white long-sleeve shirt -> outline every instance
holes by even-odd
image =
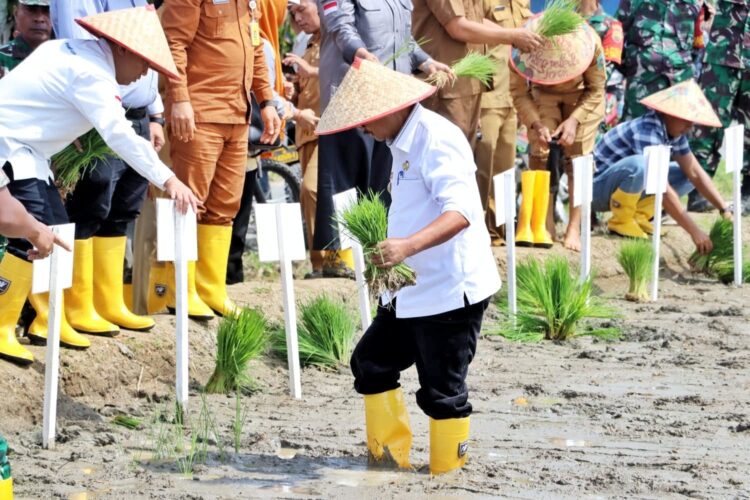
[[[396,295],[396,317],[403,318],[429,316],[465,307],[464,296],[469,304],[474,304],[490,296],[500,288],[501,282],[491,248],[475,174],[476,169],[471,148],[459,128],[438,114],[416,105],[398,135],[389,145],[393,158],[391,188],[392,203],[388,215],[388,237],[405,238],[421,230],[444,213],[450,211],[459,212],[470,225],[448,241],[407,258],[405,262],[416,271],[416,286],[402,288]],[[389,301],[392,297],[387,293],[383,302]]]
[[[0,165],[10,161],[15,180],[34,178],[45,180],[52,177],[47,160],[94,127],[115,153],[140,174],[161,188],[173,174],[169,168],[161,162],[150,143],[136,134],[122,106],[112,53],[106,41],[84,40],[53,40],[40,45],[24,62],[0,80]]]
[[[145,0],[51,0],[50,5],[50,14],[56,38],[61,39],[95,39],[97,38],[75,22],[75,19],[110,11],[144,6],[149,3]],[[164,105],[158,91],[158,74],[150,68],[146,76],[129,85],[120,87],[123,104],[126,109],[147,107],[149,116],[164,113]]]

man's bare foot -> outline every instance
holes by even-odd
[[[569,226],[566,232],[563,244],[566,249],[572,250],[577,252],[581,252],[580,230],[576,228]]]

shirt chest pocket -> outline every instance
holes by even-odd
[[[233,0],[223,3],[214,3],[214,0],[205,0],[202,5],[202,13],[198,31],[203,35],[211,38],[228,36],[230,32],[231,22],[236,20],[233,9],[234,9]]]
[[[373,51],[381,48],[384,44],[385,39],[392,37],[392,16],[388,6],[381,0],[358,0],[358,11],[356,14],[356,27],[360,35],[367,46],[368,50]]]

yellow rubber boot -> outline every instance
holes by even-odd
[[[79,332],[90,334],[107,335],[115,335],[119,333],[118,326],[104,319],[97,311],[94,306],[94,295],[93,278],[94,274],[93,259],[93,239],[75,240],[73,275],[72,287],[64,291],[65,314],[72,328]]]
[[[409,457],[412,440],[412,436],[409,423],[409,416],[404,401],[402,388],[398,388],[386,392],[364,396],[367,439],[370,461],[374,463],[386,463],[392,460],[399,468],[411,468]]]
[[[33,354],[19,343],[15,333],[17,323],[26,300],[31,288],[32,270],[31,263],[7,253],[0,263],[0,356],[19,364],[31,364],[34,360]]]
[[[647,235],[635,220],[636,207],[641,195],[640,193],[627,193],[618,188],[612,195],[610,201],[610,208],[612,215],[608,222],[608,230],[621,236],[637,238],[647,238]]]
[[[128,310],[133,311],[133,288],[132,283],[123,283],[123,300],[125,305]]]
[[[531,220],[531,228],[533,235],[533,247],[551,248],[554,243],[546,227],[547,215],[550,199],[550,175],[549,171],[540,171],[536,171],[536,176],[534,184],[533,205]]]
[[[32,342],[36,344],[45,345],[48,335],[48,319],[49,293],[29,294],[29,301],[36,312],[36,317],[28,329],[27,335]],[[68,322],[64,310],[64,298],[61,297],[61,301],[60,305],[63,309],[61,317],[60,340],[60,344],[65,347],[77,349],[86,349],[91,345],[89,340],[74,330]]]
[[[0,479],[0,500],[13,500],[13,481],[12,477],[5,479]]]
[[[233,313],[237,308],[236,304],[228,297],[226,287],[226,274],[232,227],[212,225],[199,224],[197,232],[198,244],[198,261],[196,267],[195,283],[198,294],[203,301],[207,305],[216,313],[222,316]]]
[[[125,329],[137,331],[147,331],[154,327],[155,323],[151,317],[135,315],[125,306],[123,290],[123,267],[126,243],[126,236],[119,237],[92,237],[93,243],[94,269],[94,307],[105,319]]]
[[[655,210],[655,196],[652,195],[640,198],[636,206],[636,212],[634,217],[636,222],[645,233],[651,236],[655,230],[651,221],[653,219]]]
[[[187,281],[188,303],[188,316],[192,319],[202,321],[206,321],[215,317],[214,313],[210,307],[204,303],[198,294],[196,288],[196,262],[187,262],[188,277]],[[176,308],[175,289],[176,283],[174,271],[174,265],[168,262],[166,267],[168,276],[167,281],[169,285],[167,289],[167,300],[166,298],[167,309],[173,314]]]
[[[174,281],[170,283],[169,278],[170,274],[166,262],[154,262],[150,268],[149,273],[149,280],[147,296],[147,314],[154,314],[163,312],[167,307],[168,290],[174,286]]]
[[[430,473],[434,475],[445,473],[463,467],[468,459],[469,417],[464,418],[448,419],[437,420],[430,418]]]
[[[516,231],[516,246],[529,247],[533,245],[534,238],[531,228],[531,220],[534,202],[534,187],[537,170],[526,170],[521,173],[521,191],[522,195],[521,204],[518,216],[518,221]]]
[[[350,248],[343,250],[337,250],[337,256],[338,260],[344,264],[348,268],[353,271],[355,270],[355,265],[354,261],[353,250]]]

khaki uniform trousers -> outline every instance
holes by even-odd
[[[573,93],[559,94],[544,92],[536,88],[534,92],[534,98],[541,121],[552,133],[566,119],[572,114],[576,107],[581,91]],[[594,148],[599,124],[604,116],[603,102],[596,112],[590,113],[584,121],[578,125],[575,142],[570,146],[564,148],[565,156],[565,171],[570,176],[572,172],[571,164],[569,160],[576,157],[592,153]],[[530,128],[528,132],[530,148],[529,167],[534,170],[545,170],[549,149],[538,145],[538,134]],[[557,187],[551,186],[553,190]]]
[[[495,175],[513,168],[515,161],[517,125],[517,116],[514,107],[494,108],[481,108],[480,124],[482,135],[474,149],[477,172],[476,176],[485,216],[486,224],[492,240],[496,240],[503,237],[495,224],[495,204],[492,179]]]
[[[314,140],[306,143],[297,148],[299,154],[302,173],[302,182],[300,192],[300,200],[305,224],[307,244],[310,251],[310,257],[313,270],[322,270],[324,258],[324,252],[313,250],[313,244],[317,199],[318,171],[318,141]]]
[[[479,126],[481,107],[481,93],[467,97],[451,98],[440,98],[437,92],[423,102],[424,106],[446,118],[460,128],[466,137],[473,151],[476,143],[477,130]]]

